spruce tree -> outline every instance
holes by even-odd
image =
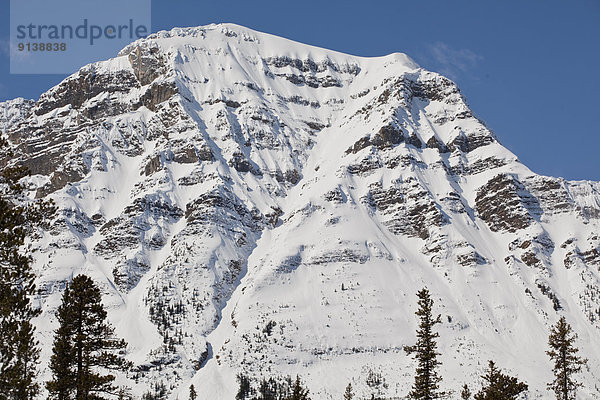
[[[346,400],[352,400],[354,397],[353,389],[351,383],[349,383],[346,388],[345,390],[343,399]]]
[[[309,391],[309,390],[303,387],[299,376],[297,375],[296,379],[292,387],[292,391],[291,396],[286,400],[310,400],[309,395],[308,397]]]
[[[118,400],[132,400],[133,398],[130,392],[124,388],[121,388],[118,393]]]
[[[127,345],[125,341],[114,336],[114,330],[106,320],[107,314],[101,302],[101,291],[87,275],[79,275],[67,286],[63,294],[62,303],[56,313],[59,325],[56,331],[50,367],[54,378],[46,384],[52,398],[60,400],[67,399],[108,399],[116,395],[117,389],[114,385],[115,377],[111,371],[127,371],[132,365],[121,356]]]
[[[167,388],[163,381],[155,381],[152,385],[151,390],[143,394],[141,400],[166,400],[168,392]]]
[[[278,383],[277,390],[277,399],[280,400],[287,400],[291,398],[292,396],[292,389],[294,385],[294,381],[290,375],[288,375],[284,377],[282,381]]]
[[[252,392],[251,383],[249,377],[241,373],[237,374],[237,378],[239,385],[238,392],[236,395],[235,399],[238,400],[243,400],[247,399],[251,396]]]
[[[192,384],[189,389],[189,400],[196,400],[197,396],[197,394],[194,385]]]
[[[517,377],[512,377],[508,375],[502,374],[501,370],[496,367],[494,362],[490,360],[489,363],[489,368],[486,374],[481,377],[484,379],[484,384],[482,388],[474,397],[475,400],[512,400],[517,398],[520,394],[528,389],[528,385],[518,381]]]
[[[31,321],[40,311],[34,308],[30,301],[30,297],[35,294],[35,277],[31,269],[31,258],[22,250],[26,237],[36,228],[45,227],[47,221],[55,210],[52,202],[39,201],[35,202],[29,201],[25,193],[25,188],[20,182],[28,173],[27,169],[19,166],[4,166],[0,172],[0,352],[0,399],[23,400],[34,398],[40,389],[35,380],[37,373],[36,367],[39,357],[39,348],[34,336],[36,331]],[[0,137],[0,148],[5,158],[11,158],[11,153],[7,152],[8,142]]]
[[[417,332],[417,343],[412,346],[406,346],[405,351],[417,360],[417,365],[413,387],[408,396],[410,399],[429,400],[441,398],[445,397],[445,393],[439,390],[439,384],[442,379],[438,374],[437,369],[441,363],[437,358],[440,354],[437,350],[437,344],[436,340],[439,336],[439,333],[433,331],[435,325],[441,323],[440,315],[434,318],[432,314],[433,301],[427,288],[424,288],[417,293],[419,309],[414,313],[420,318],[420,322]]]
[[[557,400],[571,400],[576,398],[576,389],[583,385],[573,379],[573,375],[581,371],[582,366],[586,364],[587,359],[583,359],[577,355],[579,350],[573,345],[578,336],[572,329],[563,315],[551,330],[548,343],[551,349],[546,353],[554,363],[553,369],[554,379],[551,383],[548,383],[548,389],[553,390]]]
[[[72,328],[69,322],[69,318],[66,314],[64,303],[59,310],[63,312],[57,313],[59,324],[59,328],[55,332],[53,348],[53,353],[51,357],[50,364],[54,379],[46,384],[52,398],[59,400],[68,400],[73,398],[77,385],[76,370],[73,365],[76,356],[73,344],[73,337]],[[70,293],[68,286],[63,295],[63,304],[65,296]]]
[[[260,383],[258,390],[258,400],[277,400],[278,390],[278,384],[276,380],[272,377],[268,379],[263,378]]]
[[[467,384],[464,384],[464,385],[461,391],[461,399],[464,400],[469,400],[471,397],[471,392]]]

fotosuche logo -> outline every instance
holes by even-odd
[[[131,42],[144,37],[150,33],[150,0],[104,0],[95,2],[78,0],[11,0],[10,39],[11,73],[25,74],[34,73],[72,73],[86,64],[115,57],[121,49]]]

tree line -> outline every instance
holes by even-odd
[[[437,340],[439,333],[434,331],[434,326],[441,323],[441,317],[439,313],[435,318],[433,312],[433,300],[427,288],[424,288],[417,293],[419,307],[415,314],[419,317],[420,322],[417,331],[417,341],[415,345],[405,347],[405,351],[417,361],[417,365],[412,388],[408,395],[408,399],[421,400],[428,400],[448,398],[450,394],[440,389],[441,377],[438,370],[441,363],[438,358],[441,354],[437,350]],[[553,364],[553,370],[554,379],[547,384],[547,389],[553,392],[557,400],[571,400],[576,398],[576,390],[583,385],[575,380],[575,374],[579,373],[588,360],[578,355],[579,349],[574,345],[577,337],[563,315],[551,329],[548,340],[549,349],[546,353]],[[489,360],[487,369],[482,377],[483,385],[474,395],[466,382],[460,393],[461,399],[466,400],[473,398],[477,400],[512,400],[528,390],[528,385],[517,378],[503,373],[493,360]]]
[[[36,378],[40,351],[32,321],[41,312],[31,304],[30,298],[35,294],[35,277],[31,267],[31,257],[23,253],[22,247],[27,236],[37,229],[46,227],[56,208],[51,201],[28,201],[21,181],[28,173],[23,167],[4,167],[0,174],[0,339],[0,400],[28,400],[36,398],[41,390]],[[56,313],[59,325],[55,332],[50,365],[52,379],[44,384],[53,400],[93,400],[119,398],[130,398],[126,388],[115,385],[116,373],[128,371],[133,365],[124,358],[127,343],[115,336],[114,330],[107,321],[107,314],[102,304],[101,292],[91,278],[85,275],[78,275],[64,289],[61,304]],[[432,297],[426,287],[417,293],[419,326],[416,332],[417,342],[404,348],[417,362],[413,386],[408,394],[408,399],[425,400],[448,398],[450,394],[439,389],[442,378],[439,373],[440,362],[438,358],[437,341],[439,334],[434,329],[441,321],[440,315],[434,316]],[[546,387],[555,394],[557,400],[573,400],[581,383],[574,379],[588,361],[579,355],[575,343],[577,336],[563,315],[551,329],[548,341],[549,349],[546,353],[553,364],[554,379]],[[278,377],[264,378],[256,385],[248,376],[238,374],[239,389],[235,400],[310,400],[309,393],[299,377]],[[474,394],[466,383],[459,396],[464,400],[513,400],[528,389],[528,385],[502,372],[493,361],[489,359],[488,368],[483,376],[483,386]],[[344,394],[344,400],[352,400],[354,393],[349,383]],[[196,388],[192,384],[189,394],[190,400],[197,400]],[[0,138],[0,150],[7,147],[7,140]]]
[[[30,299],[35,292],[35,276],[31,269],[31,258],[21,250],[27,236],[37,229],[45,226],[49,216],[53,214],[55,209],[52,202],[38,201],[33,203],[28,200],[22,180],[28,173],[27,169],[19,166],[5,166],[0,173],[0,399],[28,399],[35,398],[39,392],[39,385],[36,380],[36,366],[39,360],[39,345],[34,336],[35,330],[32,320],[41,313],[33,306]],[[7,157],[11,156],[6,139],[0,137],[0,148]]]
[[[56,312],[59,325],[55,332],[49,368],[52,373],[52,379],[45,383],[50,399],[64,400],[130,399],[126,388],[115,385],[115,372],[127,372],[133,364],[124,358],[127,343],[115,336],[113,327],[106,321],[107,315],[102,303],[100,290],[90,277],[78,274],[66,287],[63,293],[61,304]],[[34,381],[36,374],[36,363],[22,364],[21,374],[3,374],[3,384],[0,399],[28,400],[36,397],[39,392],[39,384]],[[32,346],[30,353],[36,356],[40,353],[36,342],[20,344],[24,346]]]
[[[40,394],[40,384],[36,381],[40,350],[32,320],[40,314],[40,310],[32,305],[31,298],[36,294],[35,277],[31,265],[32,259],[23,249],[27,237],[39,229],[47,229],[49,221],[56,211],[53,201],[38,200],[33,202],[28,199],[26,188],[21,182],[28,174],[28,170],[20,166],[4,166],[0,174],[0,400],[33,400]],[[126,397],[125,388],[119,388],[114,383],[116,377],[114,373],[127,371],[132,364],[124,359],[124,353],[127,343],[115,337],[114,330],[106,320],[107,314],[101,302],[101,292],[92,279],[84,275],[78,275],[69,283],[63,293],[62,302],[56,313],[59,325],[55,333],[50,364],[52,379],[44,384],[52,399],[67,400],[94,400]],[[0,137],[0,150],[9,159],[11,155],[6,139]]]
[[[414,376],[414,382],[407,398],[413,400],[429,400],[450,398],[452,393],[441,390],[439,385],[442,381],[439,371],[441,363],[438,358],[437,341],[439,333],[434,330],[435,326],[441,323],[441,315],[434,316],[433,309],[434,302],[427,287],[417,292],[418,302],[418,309],[415,313],[420,321],[416,332],[417,342],[413,345],[404,347],[405,352],[413,357],[417,364]],[[576,390],[583,385],[575,380],[575,376],[588,361],[578,355],[578,348],[574,346],[577,336],[563,315],[551,329],[548,341],[549,349],[546,353],[553,364],[553,381],[548,383],[547,389],[553,392],[557,400],[576,400]],[[489,360],[487,369],[481,377],[483,382],[481,388],[474,394],[468,384],[463,385],[460,395],[461,400],[514,400],[528,390],[528,385],[517,378],[504,373],[493,360]],[[286,377],[284,381],[289,383],[283,386],[278,385],[280,378],[262,378],[256,390],[252,384],[252,380],[244,374],[238,374],[239,388],[235,400],[310,400],[308,389],[302,387],[301,379],[297,376],[294,387],[303,389],[290,393],[291,377]],[[343,395],[343,400],[352,400],[355,396],[352,385],[348,384]],[[190,400],[196,400],[195,389],[192,385],[190,395]],[[378,400],[373,394],[371,400]]]

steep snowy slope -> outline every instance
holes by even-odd
[[[163,31],[129,45],[114,59],[86,66],[33,102],[20,99],[0,104],[0,119],[19,160],[32,169],[31,196],[53,198],[61,208],[51,231],[32,239],[40,290],[36,300],[44,312],[38,321],[44,359],[49,359],[54,317],[64,285],[74,274],[89,273],[103,288],[111,320],[128,343],[136,369],[126,380],[138,397],[160,381],[168,387],[170,398],[185,398],[190,383],[196,386],[200,398],[233,399],[237,372],[256,377],[299,373],[308,383],[313,399],[339,398],[350,380],[361,398],[376,395],[399,399],[409,392],[414,365],[401,348],[414,342],[416,290],[428,285],[443,319],[440,342],[445,389],[457,390],[465,382],[474,384],[490,358],[530,384],[532,398],[549,398],[544,385],[550,378],[550,366],[545,353],[548,328],[563,314],[580,335],[580,347],[590,361],[580,398],[600,398],[600,262],[600,183],[539,176],[520,163],[469,109],[454,82],[424,70],[402,53],[376,58],[355,57],[305,45],[229,24]],[[380,373],[385,382],[367,384],[367,375]]]

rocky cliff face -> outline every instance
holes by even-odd
[[[114,59],[86,66],[34,102],[20,99],[0,104],[0,121],[15,153],[1,162],[20,162],[32,169],[31,197],[53,197],[60,208],[52,229],[31,241],[40,292],[36,300],[44,311],[38,321],[43,358],[48,360],[55,311],[65,282],[78,273],[90,274],[102,287],[116,331],[128,340],[130,356],[137,366],[126,380],[138,396],[162,380],[173,399],[193,382],[203,398],[234,398],[236,375],[302,374],[315,399],[339,398],[349,380],[361,396],[399,397],[408,393],[413,365],[401,349],[414,341],[416,291],[427,284],[444,319],[440,339],[445,387],[455,390],[478,375],[489,357],[530,383],[532,398],[547,398],[544,389],[551,372],[544,353],[547,329],[564,313],[582,339],[580,348],[591,361],[583,376],[585,397],[600,398],[598,377],[591,373],[600,367],[600,183],[538,176],[519,162],[470,110],[456,85],[442,76],[422,69],[401,53],[379,58],[352,57],[225,24],[160,32],[128,46]],[[379,384],[365,378],[379,373]]]

